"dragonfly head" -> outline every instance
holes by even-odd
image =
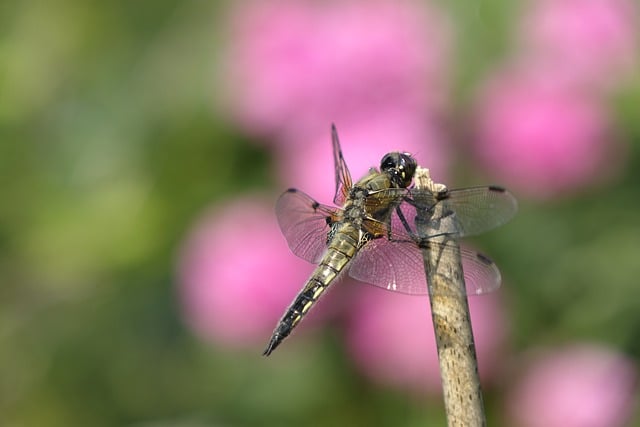
[[[391,152],[385,155],[382,159],[380,168],[382,172],[388,174],[393,184],[401,188],[406,188],[411,184],[417,165],[416,160],[408,153]]]

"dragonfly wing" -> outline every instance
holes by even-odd
[[[425,278],[422,255],[415,243],[407,244],[392,242],[382,237],[369,242],[360,249],[353,260],[349,269],[349,275],[358,280],[392,291],[415,295],[424,295],[429,294]]]
[[[455,235],[459,237],[476,235],[502,225],[510,220],[515,214],[517,210],[517,201],[513,195],[502,187],[494,186],[482,186],[450,190],[437,194],[426,190],[410,189],[410,195],[402,206],[402,211],[413,221],[419,209],[432,221],[436,222],[441,219],[434,216],[436,204],[442,204],[442,211],[446,216],[455,213],[456,227],[458,231]],[[422,237],[430,237],[430,233]]]
[[[333,152],[335,171],[336,190],[334,198],[334,203],[339,206],[342,206],[348,198],[349,192],[352,186],[352,179],[348,168],[343,156],[341,149],[336,127],[332,123],[332,138]]]
[[[488,293],[494,291],[500,287],[501,283],[501,274],[496,264],[487,256],[475,251],[464,248],[459,248],[464,276],[467,295],[478,295]],[[431,251],[444,259],[455,256],[455,248],[444,244],[433,242],[425,242],[423,245],[424,249]]]
[[[501,286],[501,273],[495,262],[485,255],[481,253],[469,250],[464,248],[460,248],[467,295],[479,295],[495,291]]]
[[[380,238],[369,242],[360,250],[352,262],[349,272],[350,276],[358,280],[392,291],[414,295],[423,295],[431,293],[427,283],[422,252],[414,242],[395,242]],[[487,293],[495,290],[500,286],[501,280],[500,272],[495,263],[487,257],[477,252],[460,247],[460,252],[465,280],[466,290],[467,295],[477,295]],[[428,241],[427,247],[438,251],[441,257],[455,256],[454,251],[450,246]]]
[[[319,203],[301,191],[294,189],[289,189],[282,194],[276,203],[276,213],[279,225],[292,252],[301,258],[313,263],[319,263],[327,247],[327,239],[331,223],[335,221],[339,215],[339,210]]]

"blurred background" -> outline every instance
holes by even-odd
[[[470,242],[497,261],[504,279],[500,291],[470,300],[489,426],[640,426],[636,404],[640,350],[640,129],[639,4],[633,0],[451,1],[170,1],[3,1],[0,8],[0,426],[437,426],[446,425],[428,299],[394,294],[349,280],[335,287],[296,332],[269,359],[260,356],[274,326],[313,267],[291,254],[278,228],[273,207],[280,192],[294,186],[329,205],[334,189],[329,124],[336,122],[344,153],[355,180],[390,150],[409,151],[448,187],[497,184],[510,188],[521,204],[514,221]]]

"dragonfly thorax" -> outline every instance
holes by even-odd
[[[416,160],[408,153],[393,152],[385,155],[381,160],[381,164],[380,168],[381,172],[387,174],[394,185],[401,188],[406,188],[411,184],[417,165]]]
[[[354,224],[359,227],[362,225],[362,221],[367,215],[365,207],[365,200],[369,193],[369,191],[365,188],[355,186],[350,193],[350,197],[344,207],[343,214],[343,220]]]

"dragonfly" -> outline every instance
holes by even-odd
[[[299,257],[317,265],[276,326],[262,355],[269,356],[294,329],[331,285],[346,272],[353,278],[392,291],[415,295],[426,295],[431,293],[425,276],[422,250],[429,245],[435,245],[442,256],[455,256],[450,246],[435,242],[429,243],[430,238],[443,235],[438,233],[418,236],[410,221],[417,217],[417,211],[433,212],[437,204],[445,204],[446,212],[455,212],[457,228],[447,236],[457,238],[478,234],[504,224],[514,216],[517,209],[516,199],[504,188],[496,186],[473,187],[440,191],[413,188],[412,184],[417,165],[416,159],[410,153],[390,152],[382,157],[379,169],[373,168],[354,184],[343,156],[336,127],[331,128],[336,187],[333,206],[321,204],[300,190],[291,187],[281,195],[276,204],[276,214],[280,228],[292,252]],[[460,252],[468,295],[484,294],[500,287],[501,275],[497,266],[488,256],[461,247]]]

